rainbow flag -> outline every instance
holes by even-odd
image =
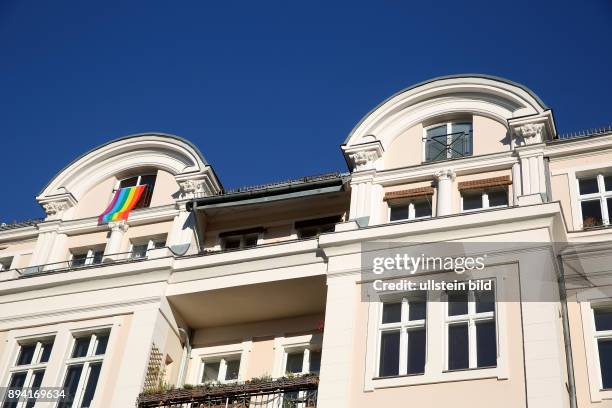
[[[148,185],[140,185],[138,186],[128,187],[117,190],[111,202],[105,211],[98,217],[98,221],[100,224],[118,220],[127,220],[130,212],[138,202]]]

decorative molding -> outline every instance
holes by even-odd
[[[453,168],[445,168],[447,169],[442,169],[435,172],[434,175],[438,182],[442,180],[451,179],[449,180],[454,180],[456,176],[456,174]]]
[[[128,221],[122,220],[120,221],[112,221],[107,224],[112,232],[118,231],[119,232],[125,232],[128,230],[129,226],[127,222]]]
[[[353,171],[357,171],[372,170],[376,169],[376,163],[380,157],[381,159],[384,150],[379,140],[374,140],[351,146],[344,146],[343,150],[349,164]]]
[[[191,199],[204,196],[211,196],[217,194],[221,191],[220,185],[217,182],[211,167],[207,166],[202,170],[196,173],[179,174],[174,177],[180,189],[180,199]]]
[[[374,163],[377,158],[378,160],[378,154],[374,151],[360,151],[353,153],[349,154],[349,157],[353,164],[355,171],[370,169],[374,168]]]
[[[77,204],[77,201],[70,192],[64,192],[64,193],[56,195],[45,197],[40,197],[37,199],[39,203],[43,208],[47,216],[47,220],[51,220],[60,219],[65,212]]]
[[[385,192],[384,199],[386,201],[399,199],[429,196],[433,195],[434,191],[433,187],[429,186],[425,186],[427,187],[422,187],[389,192]]]
[[[540,143],[544,140],[543,137],[544,127],[545,127],[543,123],[529,123],[516,127],[514,130],[516,135],[521,138],[525,145],[529,145],[533,144]]]

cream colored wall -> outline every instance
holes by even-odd
[[[155,186],[151,202],[151,207],[173,204],[178,197],[179,187],[173,175],[163,170],[158,170]]]
[[[189,378],[195,378],[194,373],[198,370],[201,363],[196,354],[207,347],[238,344],[252,339],[253,345],[245,363],[247,364],[246,379],[272,374],[274,359],[274,339],[281,336],[288,337],[298,335],[319,333],[317,328],[324,317],[321,313],[312,315],[302,316],[293,318],[264,321],[253,323],[229,326],[207,328],[195,330],[192,341],[193,352],[189,367]]]
[[[26,240],[22,241],[18,241],[5,244],[0,244],[0,258],[13,257],[12,266],[14,268],[20,268],[29,266],[29,261],[32,256],[36,243],[36,240]]]
[[[567,174],[551,175],[551,183],[552,197],[553,201],[559,201],[563,210],[563,216],[566,224],[569,230],[573,230],[577,228],[574,224],[572,214],[577,210],[573,208],[569,186],[569,178]]]
[[[473,152],[475,156],[488,154],[506,151],[510,151],[511,147],[510,138],[506,126],[494,120],[487,117],[477,115],[473,115]]]
[[[384,167],[387,169],[397,168],[421,164],[423,152],[422,144],[423,132],[423,124],[418,124],[401,133],[391,144],[386,151],[384,155]]]
[[[104,248],[107,242],[108,231],[101,231],[99,232],[69,236],[67,239],[67,253],[74,249],[80,249],[96,247],[100,247]],[[65,254],[69,256],[69,253]]]

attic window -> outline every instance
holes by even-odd
[[[123,179],[119,182],[118,189],[135,186],[142,185],[146,185],[147,187],[136,205],[134,209],[142,208],[146,208],[150,206],[152,196],[156,180],[156,174],[149,174],[147,175],[141,175]]]

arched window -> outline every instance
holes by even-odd
[[[147,174],[145,175],[133,176],[128,178],[122,179],[119,183],[117,188],[123,188],[141,185],[145,185],[147,186],[139,201],[133,209],[146,208],[150,206],[152,196],[155,184],[156,178],[156,174]]]

